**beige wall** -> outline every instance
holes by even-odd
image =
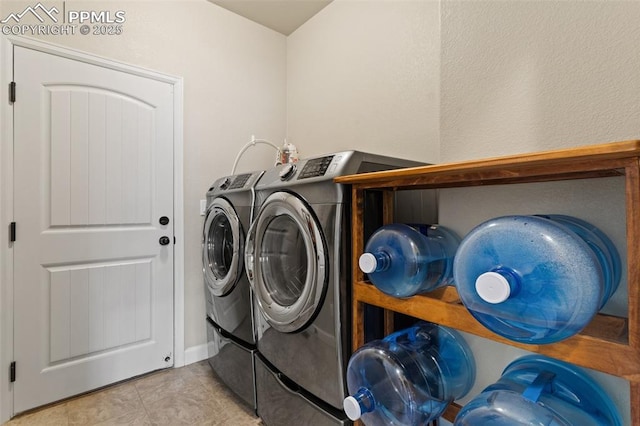
[[[67,10],[125,10],[124,34],[109,36],[55,36],[43,37],[48,41],[123,62],[182,77],[184,81],[184,201],[185,235],[177,238],[185,238],[185,349],[206,343],[204,300],[200,241],[202,218],[199,214],[199,203],[212,181],[229,173],[237,153],[253,134],[280,144],[285,136],[285,72],[286,38],[282,35],[231,13],[204,0],[154,1],[102,1],[80,2],[70,0],[65,3]],[[238,172],[273,166],[275,151],[263,144],[250,149],[239,163]],[[29,2],[1,1],[1,15],[22,11]],[[47,1],[47,7],[57,3]]]
[[[640,87],[640,58],[638,54],[640,2],[618,1],[591,2],[577,1],[446,1],[442,3],[441,134],[441,161],[449,161],[581,145],[633,138],[638,136],[640,109],[638,98]]]
[[[287,132],[289,140],[306,156],[348,149],[357,149],[428,162],[438,162],[439,149],[439,2],[424,0],[364,1],[349,0],[335,0],[287,38]]]

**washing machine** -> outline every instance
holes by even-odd
[[[202,248],[205,295],[206,301],[208,348],[209,363],[220,378],[243,400],[255,410],[256,406],[254,357],[256,352],[256,336],[254,324],[253,301],[252,293],[244,268],[244,247],[246,233],[250,227],[255,205],[255,185],[264,172],[260,171],[219,178],[207,191],[207,207],[203,229]]]
[[[298,420],[303,416],[316,425],[349,424],[342,410],[342,401],[346,397],[345,370],[351,352],[350,247],[350,210],[351,196],[349,188],[332,182],[335,176],[421,165],[415,162],[354,151],[345,151],[282,165],[267,171],[255,187],[259,209],[247,237],[245,249],[245,268],[255,296],[258,357],[256,367],[257,387],[258,406],[258,414],[265,424],[275,426],[291,423],[301,424]]]

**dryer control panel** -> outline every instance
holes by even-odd
[[[253,187],[263,174],[263,171],[254,172],[222,177],[216,180],[209,189],[207,193],[207,197],[214,197],[216,194],[243,191],[245,191]]]
[[[247,174],[237,175],[233,181],[228,187],[228,189],[236,189],[243,188],[248,181],[252,175],[253,174],[249,173]]]
[[[214,185],[209,188],[209,191],[215,190],[217,188],[224,190],[230,190],[243,188],[249,180],[253,174],[249,173],[247,174],[237,175],[223,178],[217,181]]]

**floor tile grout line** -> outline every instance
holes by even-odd
[[[145,413],[147,419],[151,424],[151,418],[149,412],[143,399],[137,386],[136,385],[141,379],[142,378],[138,378],[132,383],[134,384],[134,388],[136,391],[136,393]]]

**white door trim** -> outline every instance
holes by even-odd
[[[13,251],[9,243],[9,225],[13,220],[13,111],[8,99],[7,91],[13,76],[13,63],[12,50],[15,45],[107,68],[121,71],[171,84],[174,89],[174,215],[174,234],[176,238],[174,249],[174,367],[185,366],[184,329],[184,219],[183,196],[183,79],[143,68],[122,63],[54,44],[19,36],[0,36],[0,423],[7,421],[13,414],[13,390],[9,380],[9,365],[13,359]],[[19,103],[19,88],[16,89]]]

